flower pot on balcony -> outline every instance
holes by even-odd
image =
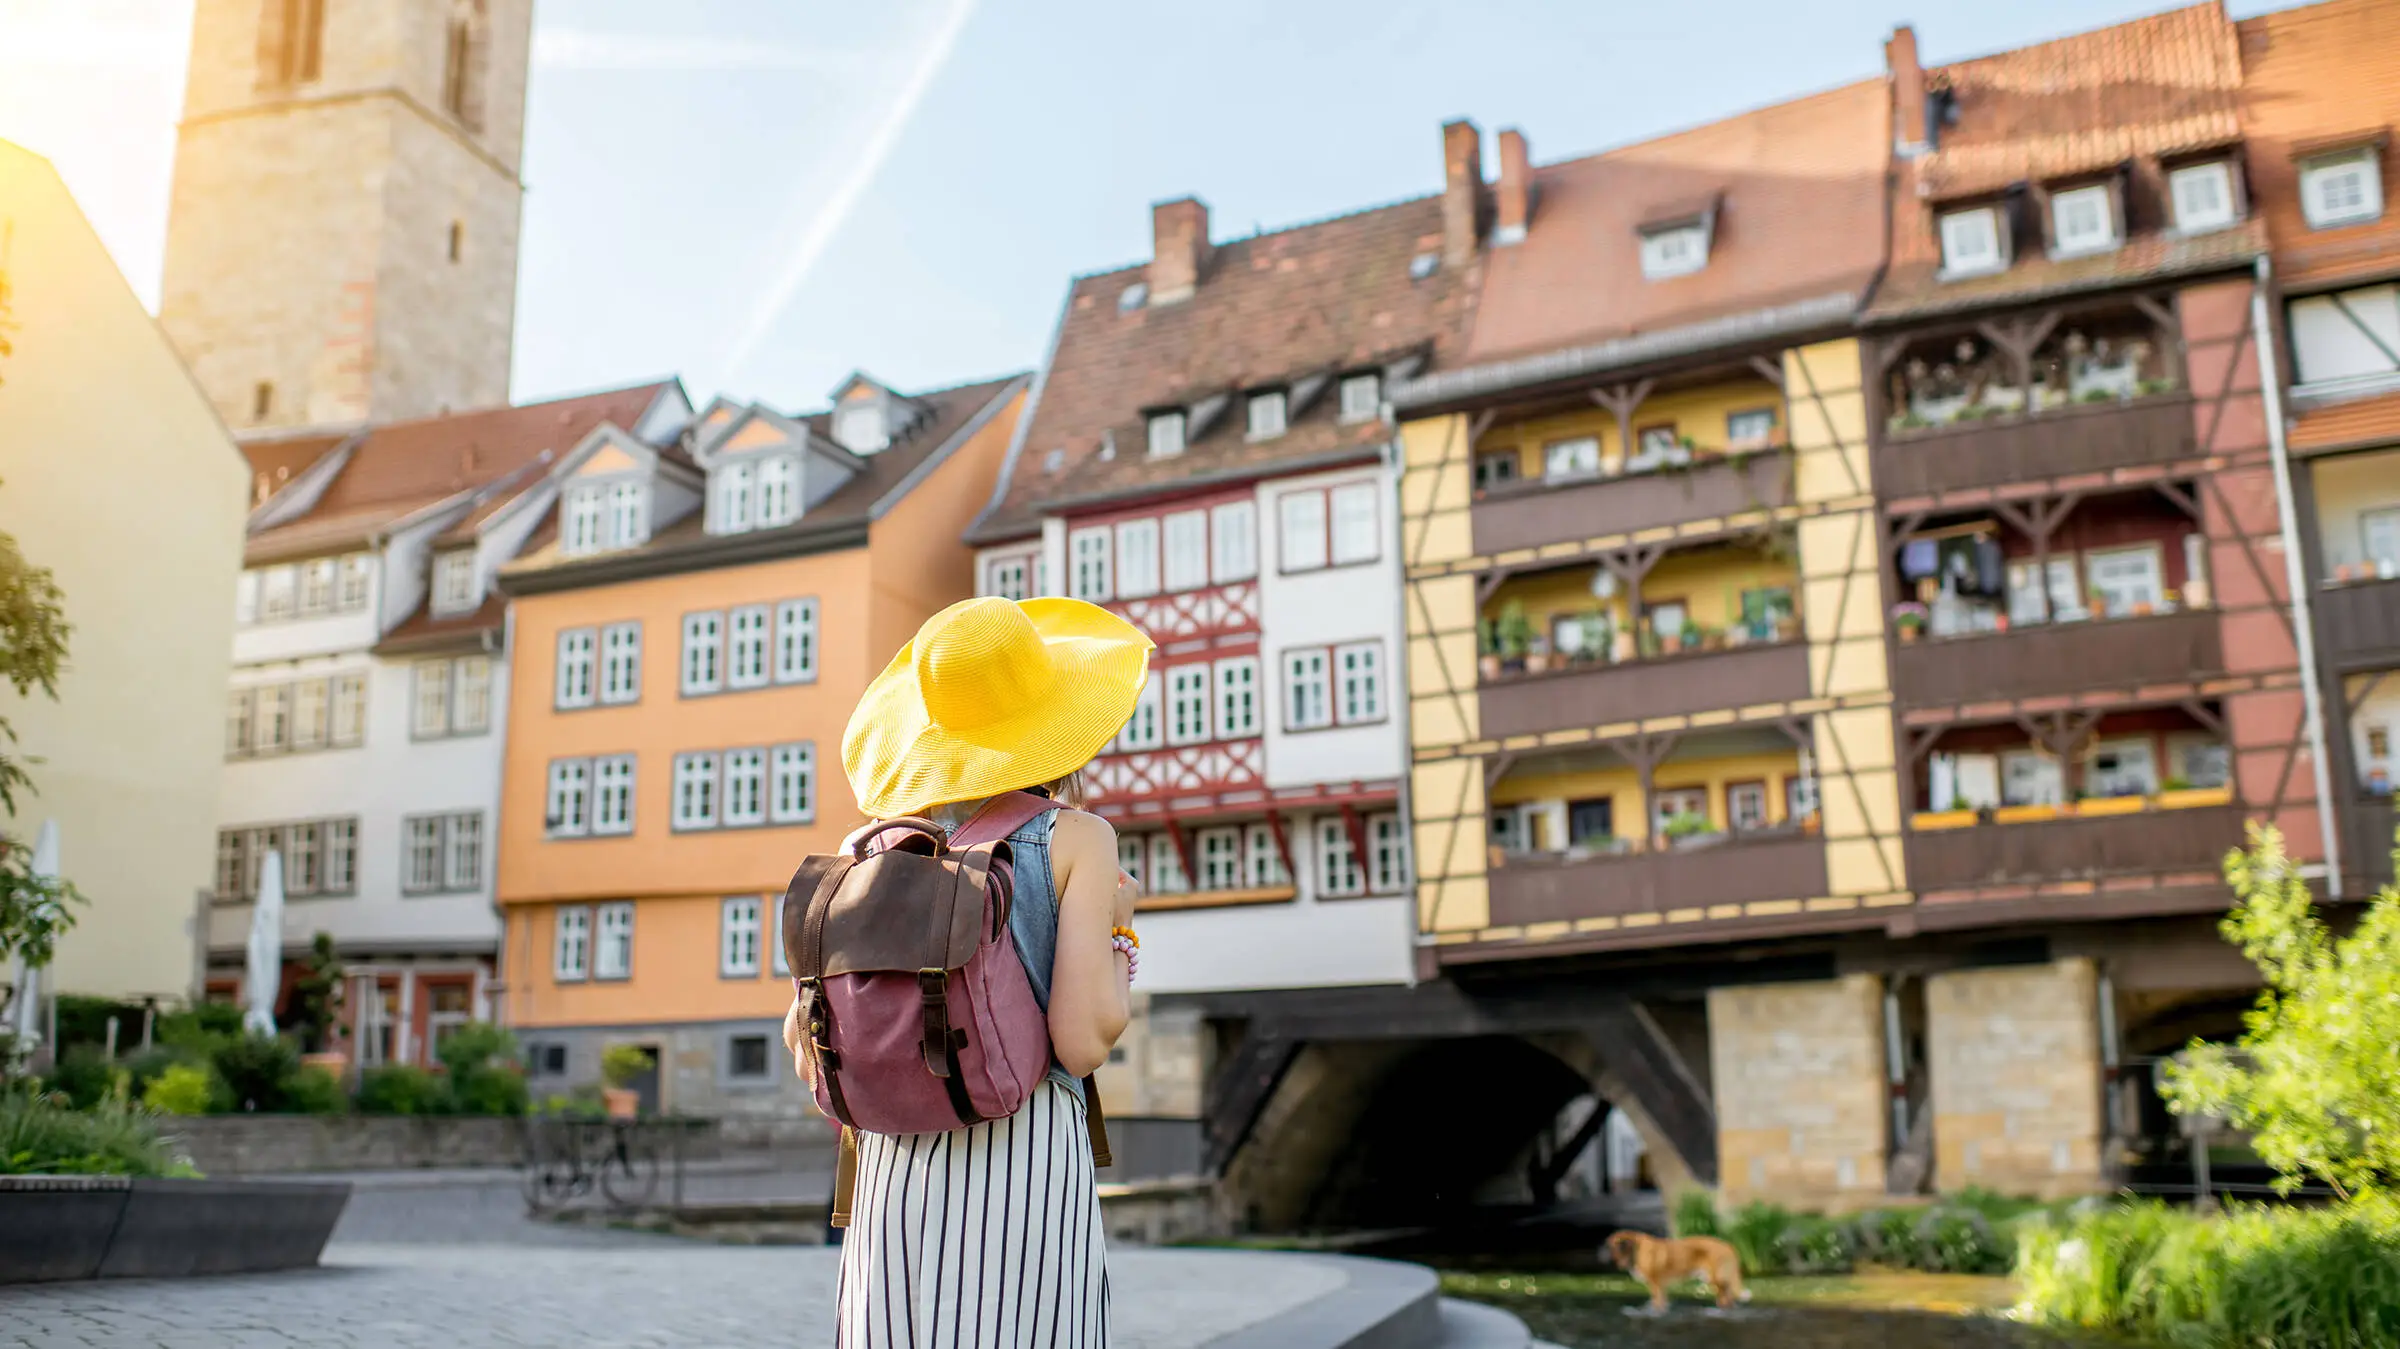
[[[1501,677],[1503,670],[1503,663],[1501,657],[1495,654],[1487,654],[1479,657],[1478,666],[1482,679],[1487,682],[1494,681]]]
[[[605,1113],[611,1120],[630,1120],[636,1118],[639,1112],[640,1098],[639,1092],[633,1089],[603,1086],[601,1093]]]
[[[2148,799],[2142,796],[2131,795],[2115,797],[2091,797],[2076,803],[2074,814],[2079,817],[2099,817],[2138,813],[2148,807]]]
[[[1667,633],[1661,635],[1657,638],[1660,654],[1665,655],[1679,654],[1682,649],[1682,639],[1680,633]]]
[[[2005,824],[2046,821],[2058,818],[2063,808],[2054,804],[2035,804],[2033,805],[2001,806],[1993,812],[1994,823]]]
[[[2227,805],[2231,800],[2230,788],[2226,786],[2203,788],[2187,788],[2163,791],[2154,799],[2159,809],[2181,809]]]
[[[1529,653],[1525,658],[1525,671],[1530,674],[1541,674],[1551,668],[1551,657],[1546,653]]]
[[[1972,809],[1916,812],[1911,818],[1911,827],[1919,832],[1969,827],[1978,821],[1978,812]]]
[[[1775,639],[1779,642],[1789,642],[1799,639],[1801,628],[1800,620],[1795,616],[1781,616],[1775,620]]]
[[[2154,612],[2154,606],[2149,602],[2136,602],[2131,605],[2130,611],[2131,615],[2136,617],[2149,616]]]
[[[1919,639],[1922,630],[1920,626],[1913,624],[1903,624],[1898,629],[1899,640],[1904,644],[1915,644]]]
[[[1612,644],[1612,656],[1615,663],[1624,663],[1635,659],[1637,654],[1637,635],[1630,629],[1619,629],[1613,633]]]

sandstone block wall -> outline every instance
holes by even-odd
[[[2044,965],[1961,971],[1928,977],[1925,988],[1936,1186],[1946,1192],[1977,1185],[2005,1193],[2050,1196],[2101,1191],[2103,1118],[2096,969],[2089,959],[2075,958]]]
[[[1720,1196],[1731,1204],[1757,1199],[1838,1210],[1874,1201],[1884,1193],[1888,1134],[1880,978],[1854,974],[1834,981],[1717,988],[1708,995],[1712,1072],[1717,1121]]]

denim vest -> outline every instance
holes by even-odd
[[[1012,859],[1013,896],[1009,922],[1010,931],[1038,1005],[1047,1013],[1057,946],[1058,898],[1050,856],[1050,839],[1058,812],[1046,811],[1007,837]],[[954,830],[980,808],[980,802],[963,809],[937,809],[930,813],[937,823]],[[1082,1098],[1083,1084],[1054,1063],[1048,1075]]]

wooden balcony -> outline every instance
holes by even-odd
[[[2332,666],[2345,671],[2400,667],[2400,578],[2341,583],[2322,586],[2318,592],[2314,616]]]
[[[1934,831],[1910,831],[1905,837],[1905,858],[1911,888],[1919,893],[1990,886],[2080,881],[2163,873],[2217,873],[2227,852],[2243,842],[2243,812],[2237,805],[2223,805],[2133,812],[2014,823],[1994,823]]]
[[[1780,832],[1748,838],[1737,837],[1705,846],[1568,859],[1514,857],[1489,872],[1490,922],[1502,926],[1634,915],[1663,915],[1669,911],[1757,901],[1807,899],[1825,894],[1828,884],[1823,845],[1816,835]]]
[[[2168,614],[2018,626],[2005,632],[1928,639],[1893,645],[1894,694],[1903,707],[1939,707],[2188,682],[2223,670],[2219,617],[2213,610],[2186,610]]]
[[[1636,660],[1620,664],[1582,665],[1545,673],[1507,676],[1479,688],[1482,735],[1501,737],[1730,708],[1807,697],[1809,681],[1805,643],[1793,641]]]
[[[2363,899],[2374,890],[2394,883],[2395,828],[2400,828],[2400,814],[2395,811],[2395,798],[2353,791],[2343,797],[2340,807],[2345,878],[2358,892],[2348,898]]]
[[[1876,454],[1877,489],[1885,499],[1917,497],[1947,490],[1988,487],[2169,463],[2198,454],[2192,400],[2181,392],[2117,403],[2069,406],[2034,415],[1955,422],[1932,428],[1887,432]]]
[[[1788,451],[1768,449],[1744,456],[1710,454],[1697,458],[1690,466],[1558,484],[1532,479],[1488,490],[1471,509],[1473,547],[1480,554],[1580,540],[1709,519],[1791,504],[1792,466]]]

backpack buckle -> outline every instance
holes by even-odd
[[[946,1003],[948,974],[947,970],[939,968],[925,968],[917,971],[917,980],[922,1000],[927,1003],[940,1002]]]

